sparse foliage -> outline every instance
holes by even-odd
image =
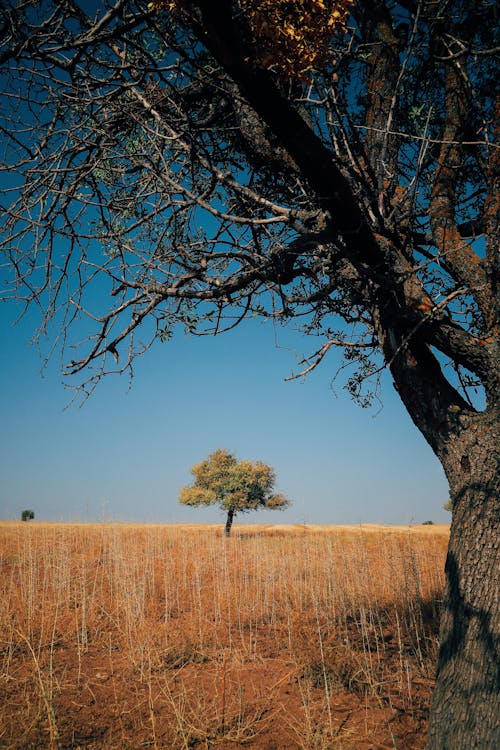
[[[253,62],[261,68],[276,70],[280,76],[297,80],[307,79],[311,70],[316,67],[322,67],[332,56],[331,38],[338,32],[346,33],[348,19],[354,0],[303,0],[240,0],[239,4],[243,23],[248,27],[248,40],[253,52]],[[157,0],[148,7],[166,10],[181,15],[186,14],[189,20],[189,3],[184,0]]]
[[[0,245],[5,257],[6,296],[40,312],[40,338],[52,331],[65,352],[67,377],[81,377],[87,394],[107,372],[131,370],[134,359],[156,340],[168,341],[178,325],[194,335],[218,334],[255,315],[284,324],[294,318],[317,342],[295,375],[306,374],[333,352],[342,354],[348,392],[363,406],[377,393],[380,370],[386,366],[409,415],[441,462],[449,481],[453,512],[437,681],[428,748],[448,750],[495,742],[497,657],[492,648],[500,616],[492,578],[498,546],[499,370],[498,240],[500,211],[497,79],[498,7],[492,0],[401,0],[358,0],[354,3],[230,0],[172,0],[162,9],[139,0],[114,0],[95,16],[77,2],[7,0],[2,6],[0,25],[2,176]],[[475,685],[473,694],[462,697],[464,683]],[[270,12],[284,21],[269,27]]]
[[[290,502],[282,493],[272,494],[276,478],[271,467],[260,462],[238,461],[234,455],[222,449],[218,449],[205,460],[191,468],[194,479],[194,483],[181,489],[179,499],[182,504],[193,506],[218,504],[227,514],[225,533],[229,537],[235,514],[247,512],[261,508],[282,510],[289,506]]]

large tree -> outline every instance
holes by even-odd
[[[156,339],[167,340],[178,323],[194,334],[219,333],[256,314],[284,323],[296,319],[318,340],[301,368],[306,373],[337,348],[352,368],[345,386],[363,403],[382,366],[387,368],[409,415],[443,465],[453,505],[436,683],[427,746],[437,750],[497,746],[498,636],[498,475],[499,321],[498,284],[499,148],[494,135],[500,121],[496,91],[497,9],[493,0],[361,0],[336,4],[325,0],[182,0],[147,4],[141,0],[111,0],[105,4],[70,0],[6,0],[1,11],[2,119],[2,248],[11,273],[9,295],[39,309],[41,334],[52,330],[66,353],[67,370],[89,391],[107,371],[129,369],[135,356]]]
[[[181,504],[192,506],[206,506],[217,504],[226,512],[225,536],[230,537],[234,516],[238,513],[244,513],[261,508],[283,510],[289,506],[290,502],[282,493],[272,493],[276,479],[273,469],[259,461],[253,462],[246,460],[239,462],[233,454],[223,449],[217,449],[206,459],[192,467],[193,483],[181,489],[179,497]]]

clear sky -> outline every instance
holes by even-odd
[[[36,348],[28,346],[33,324],[29,319],[12,328],[15,309],[6,304],[0,305],[1,332],[0,407],[2,425],[0,464],[0,519],[17,519],[24,508],[33,509],[37,520],[221,523],[221,510],[180,507],[177,499],[179,488],[190,481],[190,467],[220,446],[234,452],[239,459],[261,460],[275,467],[279,487],[294,503],[284,512],[262,511],[239,517],[235,521],[266,523],[395,523],[448,522],[451,516],[441,507],[448,497],[447,485],[440,465],[406,413],[387,376],[383,383],[383,404],[366,411],[352,403],[339,384],[334,395],[330,381],[339,364],[332,355],[304,381],[283,381],[297,365],[296,353],[314,346],[299,334],[252,320],[230,333],[214,338],[192,338],[180,333],[167,343],[156,345],[137,362],[131,389],[127,377],[109,376],[83,405],[67,406],[72,396],[64,387],[57,356],[41,378],[41,362]]]

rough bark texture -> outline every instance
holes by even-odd
[[[500,747],[500,727],[498,705],[500,685],[498,580],[499,576],[499,508],[500,486],[498,471],[500,437],[496,415],[490,413],[475,419],[461,435],[450,442],[444,462],[450,483],[453,512],[451,536],[446,565],[446,586],[440,636],[441,643],[428,737],[428,750],[493,750]]]

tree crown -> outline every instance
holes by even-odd
[[[246,460],[238,462],[234,455],[222,449],[218,449],[206,459],[192,467],[191,471],[194,479],[194,483],[181,489],[179,499],[182,504],[196,506],[217,504],[223,509],[238,512],[246,512],[262,507],[273,509],[284,509],[289,506],[289,501],[283,494],[272,494],[276,478],[272,468],[259,461],[253,462]]]

